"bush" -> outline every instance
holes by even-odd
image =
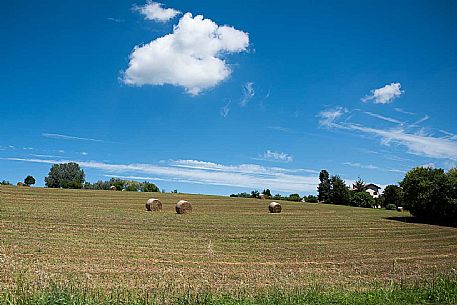
[[[441,169],[417,167],[408,172],[403,180],[400,184],[404,192],[404,207],[417,217],[424,220],[433,222],[457,224],[457,178],[457,169],[451,169],[447,174]]]
[[[349,205],[357,207],[371,208],[375,205],[375,201],[373,197],[367,192],[357,192],[355,191],[351,193],[351,196],[349,204]]]
[[[4,180],[0,182],[0,185],[5,185],[12,186],[12,184],[8,181]]]
[[[398,207],[394,204],[390,203],[391,204],[388,204],[385,206],[386,210],[396,210],[397,208]]]
[[[310,196],[304,197],[304,198],[306,202],[311,203],[316,203],[318,202],[318,198],[317,197],[313,195],[308,195]]]
[[[290,194],[286,200],[291,201],[299,202],[301,201],[301,197],[300,195],[295,193],[296,194]]]

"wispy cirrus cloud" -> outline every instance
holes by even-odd
[[[106,20],[112,21],[116,23],[122,23],[124,20],[116,18],[111,17],[107,17]]]
[[[231,101],[230,99],[225,106],[221,108],[220,113],[221,116],[225,118],[227,117],[230,111],[230,107]]]
[[[416,115],[416,113],[403,110],[402,108],[394,108],[394,110],[400,113],[411,115]]]
[[[293,161],[293,157],[289,154],[282,152],[276,152],[269,150],[268,150],[254,159],[259,160],[261,160],[273,162],[288,163],[292,162]]]
[[[407,148],[407,152],[417,155],[435,158],[457,160],[457,143],[456,139],[445,137],[437,137],[421,129],[415,132],[408,131],[407,128],[411,128],[411,125],[406,128],[400,127],[381,129],[353,123],[342,119],[343,115],[349,111],[337,106],[336,108],[328,109],[322,111],[318,114],[319,120],[319,124],[323,127],[331,129],[344,130],[351,132],[357,132],[361,134],[376,136],[380,141],[384,145],[396,144]]]
[[[343,165],[344,165],[357,168],[372,170],[376,170],[383,171],[401,173],[406,173],[406,171],[401,169],[383,168],[370,164],[363,164],[356,162],[344,162]]]
[[[412,126],[416,126],[420,124],[421,123],[422,123],[430,118],[428,115],[423,116],[421,119],[420,119],[413,123]]]
[[[281,126],[267,126],[266,128],[271,130],[283,132],[289,133],[294,132],[289,128]]]
[[[163,180],[187,183],[195,183],[239,187],[251,189],[256,188],[269,188],[276,191],[293,192],[315,192],[318,182],[318,174],[313,171],[312,175],[304,175],[310,170],[298,169],[290,169],[274,167],[268,167],[252,164],[227,165],[210,162],[194,160],[172,160],[156,164],[115,164],[102,162],[61,159],[15,158],[1,158],[4,160],[45,164],[51,164],[71,162],[76,162],[83,168],[88,169],[88,168],[102,171],[106,174],[121,174],[127,176],[135,176],[139,177],[138,173],[143,174],[152,175]]]
[[[146,4],[141,6],[134,6],[133,9],[139,12],[143,15],[146,20],[151,20],[159,22],[166,22],[180,14],[180,11],[176,10],[172,8],[163,8],[163,4],[156,2],[148,0]]]
[[[243,85],[243,96],[241,101],[240,102],[240,106],[243,107],[247,105],[247,104],[254,96],[255,95],[254,84],[253,82],[248,82]]]
[[[56,139],[69,140],[85,141],[94,142],[106,142],[103,140],[90,138],[73,136],[60,134],[52,133],[42,133],[42,136],[48,138]]]
[[[393,102],[393,100],[401,96],[404,92],[404,90],[401,90],[401,84],[399,83],[392,83],[390,84],[378,89],[371,90],[371,94],[361,99],[363,102],[367,102],[374,99],[374,103],[379,104],[387,104]]]
[[[365,169],[379,169],[379,167],[378,166],[370,165],[372,164],[366,165],[355,162],[344,162],[343,165]]]
[[[374,113],[366,111],[362,113],[364,113],[368,115],[385,121],[393,123],[402,125],[404,123],[398,120],[390,117],[383,116],[375,113]]]
[[[345,113],[349,113],[347,109],[339,106],[332,108],[321,111],[318,115],[319,121],[320,126],[325,127],[333,127],[333,126],[338,119],[342,117]]]

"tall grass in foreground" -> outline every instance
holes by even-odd
[[[123,290],[88,289],[74,285],[62,285],[54,284],[42,289],[31,289],[25,285],[21,284],[12,289],[4,289],[0,294],[0,304],[29,305],[106,305],[123,304],[127,305],[168,304],[197,305],[211,304],[222,305],[238,305],[271,304],[283,305],[290,304],[399,304],[457,304],[457,276],[441,277],[433,281],[417,283],[407,286],[400,285],[389,288],[376,288],[360,291],[352,291],[340,289],[328,289],[318,286],[301,290],[293,290],[287,291],[272,289],[253,295],[241,292],[228,294],[220,294],[208,292],[180,292]]]

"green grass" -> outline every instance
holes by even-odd
[[[6,290],[0,293],[0,303],[5,304],[30,305],[83,305],[106,305],[123,304],[127,305],[144,304],[178,304],[195,305],[199,304],[232,305],[277,304],[277,305],[296,304],[358,304],[362,305],[379,304],[403,305],[408,304],[457,304],[457,280],[455,276],[444,278],[440,278],[431,282],[418,284],[406,287],[378,288],[361,291],[347,291],[339,289],[330,290],[320,287],[314,287],[300,290],[290,291],[275,289],[252,295],[242,293],[234,294],[217,294],[205,292],[194,293],[190,291],[181,294],[152,291],[133,292],[128,290],[111,290],[113,291],[83,289],[69,285],[61,286],[55,285],[36,291],[30,292],[28,287],[18,286],[14,291]]]
[[[396,221],[387,218],[410,215],[393,211],[288,202],[281,202],[284,212],[274,215],[268,213],[268,201],[200,195],[170,194],[152,194],[104,191],[65,190],[0,186],[0,289],[7,289],[15,298],[18,274],[29,284],[32,298],[42,293],[44,299],[60,291],[64,293],[74,282],[75,297],[82,297],[82,290],[99,291],[104,297],[114,291],[129,291],[140,303],[142,290],[173,298],[187,294],[200,297],[206,295],[218,304],[252,304],[254,296],[269,298],[282,293],[296,301],[317,292],[322,297],[342,298],[340,304],[347,297],[370,298],[371,293],[382,294],[403,282],[411,287],[415,283],[433,279],[442,274],[452,274],[457,267],[457,228]],[[194,212],[188,215],[177,215],[173,207],[180,198],[193,202]],[[163,211],[158,213],[146,212],[144,205],[148,197],[158,197],[163,203]],[[425,295],[430,286],[412,289],[412,294]],[[408,295],[408,290],[393,290],[394,295]],[[59,283],[57,291],[49,290],[53,283]],[[243,299],[236,298],[242,292]]]

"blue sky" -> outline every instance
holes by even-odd
[[[282,3],[259,1],[167,1],[162,3],[125,1],[17,1],[2,2],[0,13],[0,178],[16,183],[30,173],[37,178],[37,185],[42,186],[51,165],[56,162],[76,161],[81,164],[90,182],[114,176],[153,181],[162,189],[195,193],[222,194],[268,188],[275,192],[309,194],[315,193],[318,173],[322,168],[349,181],[359,178],[382,185],[399,182],[407,170],[415,166],[428,165],[449,169],[457,164],[456,108],[457,76],[457,3],[452,1],[290,1]]]

